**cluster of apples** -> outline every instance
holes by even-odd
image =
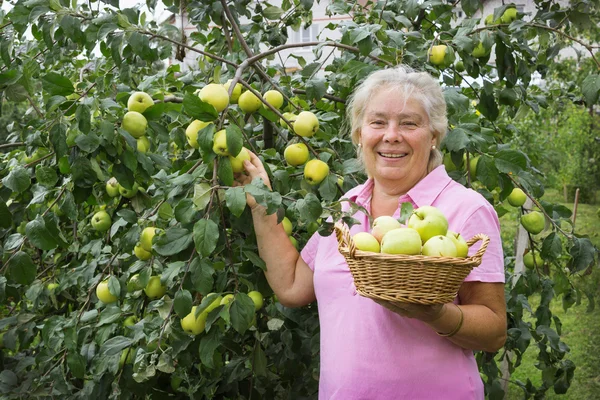
[[[150,95],[144,92],[134,92],[129,98],[127,104],[128,111],[124,116],[121,125],[121,127],[137,140],[137,150],[145,154],[150,148],[150,142],[146,135],[146,131],[148,123],[146,119],[142,113],[148,108],[155,104]]]
[[[521,216],[521,225],[530,233],[535,235],[541,233],[545,227],[545,217],[543,213],[537,210],[533,210]],[[519,188],[514,188],[507,198],[509,204],[514,207],[521,207],[526,203],[527,196],[523,190]]]
[[[419,255],[442,257],[452,257],[465,258],[468,254],[468,246],[464,238],[458,233],[448,230],[448,222],[445,216],[438,208],[431,206],[423,206],[413,211],[405,228],[397,219],[390,216],[382,216],[375,219],[371,232],[359,232],[353,236],[353,240],[358,250],[388,254]]]
[[[215,297],[212,301],[204,310],[196,314],[197,306],[193,306],[189,314],[180,321],[182,329],[189,334],[198,335],[204,331],[208,314],[213,310],[222,305],[226,306],[234,300],[234,294],[228,294],[224,296],[218,295],[214,293],[210,293],[205,297]],[[251,291],[246,294],[252,299],[256,311],[260,310],[263,306],[264,302],[262,294],[257,291]]]
[[[152,251],[152,242],[155,235],[163,230],[153,227],[145,227],[140,235],[140,239],[138,243],[134,247],[134,253],[139,260],[146,261],[152,257],[151,249]]]
[[[166,287],[161,282],[160,276],[151,276],[146,286],[139,286],[139,275],[135,274],[130,279],[127,285],[128,292],[131,292],[143,289],[148,298],[153,299],[157,299],[163,296],[166,292]],[[117,301],[118,297],[111,293],[108,287],[108,278],[98,284],[96,288],[96,294],[99,300],[106,304],[110,304]]]

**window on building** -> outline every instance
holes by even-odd
[[[310,42],[317,41],[317,37],[319,32],[318,24],[313,24],[305,29],[301,29],[297,32],[295,32],[295,42],[300,43],[305,43]]]

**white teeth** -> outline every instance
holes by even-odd
[[[381,156],[391,158],[401,158],[407,155],[406,154],[406,153],[399,154],[385,153],[379,153]]]

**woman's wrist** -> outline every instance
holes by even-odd
[[[442,336],[454,336],[462,326],[464,318],[462,309],[454,303],[446,303],[442,309],[438,318],[428,323],[430,327]]]

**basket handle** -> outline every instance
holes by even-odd
[[[350,231],[346,225],[341,223],[336,223],[334,227],[336,235],[338,242],[338,247],[349,247],[349,252],[351,257],[354,258],[356,249],[356,246],[350,235]]]
[[[480,262],[487,248],[490,241],[489,237],[486,235],[481,233],[476,235],[475,235],[470,239],[467,242],[467,246],[468,244],[469,248],[477,242],[481,240],[483,242],[478,250],[471,258],[475,258],[479,259]]]

